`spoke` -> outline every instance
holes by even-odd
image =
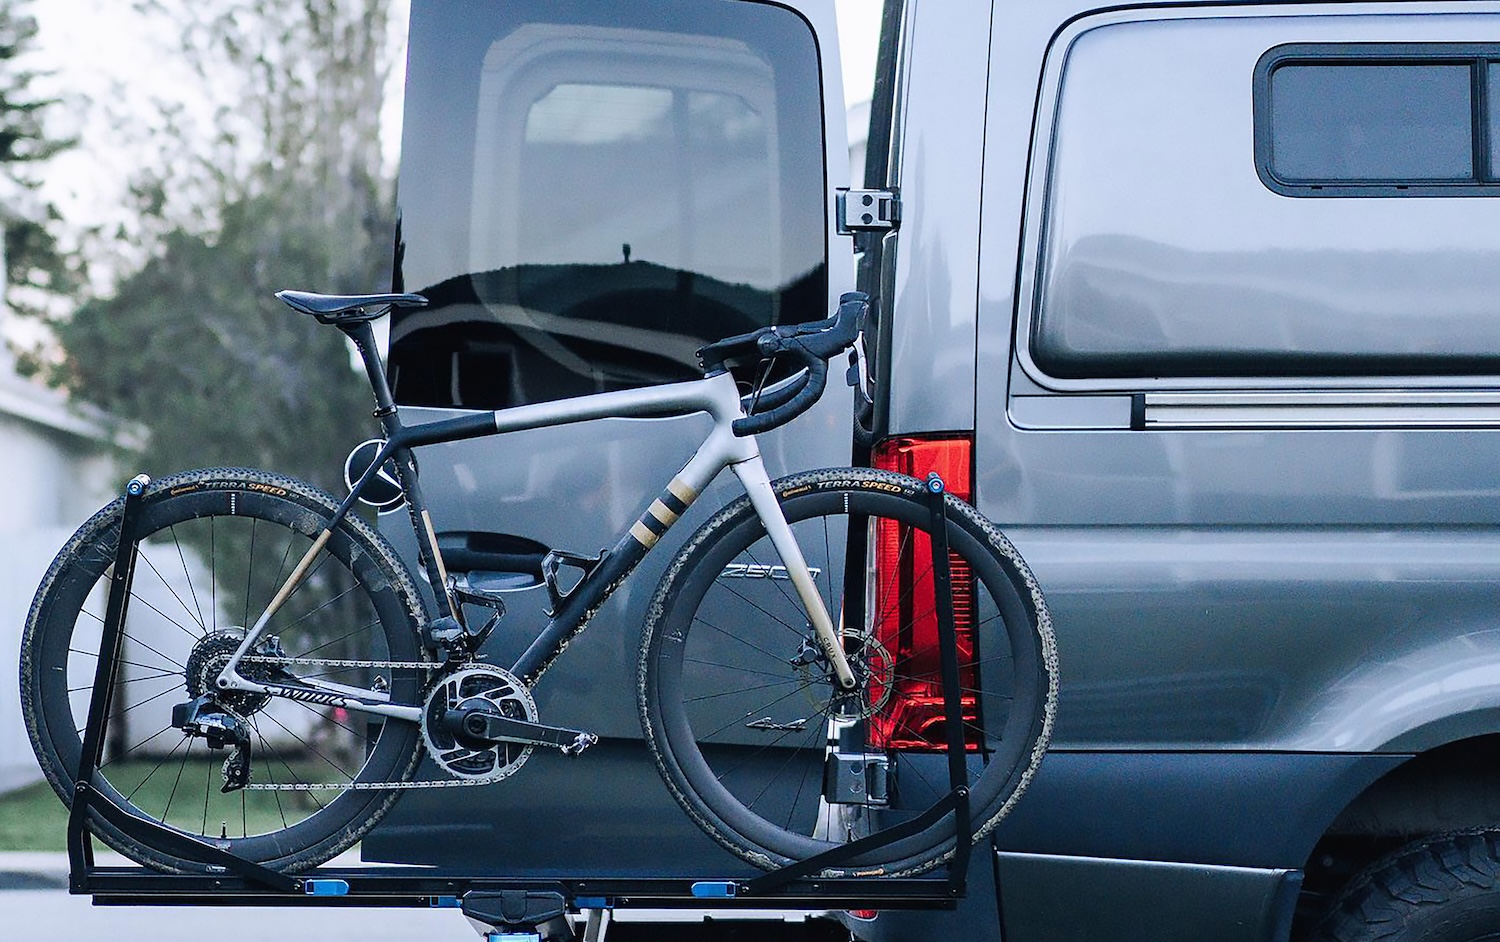
[[[311,657],[328,648],[362,633],[368,632],[379,624],[379,618],[363,626],[355,627],[345,634],[336,638],[328,640],[317,646],[301,652],[297,657]]]
[[[693,624],[700,624],[758,652],[778,663],[789,663],[789,659],[780,656],[748,640],[741,635],[722,628],[699,615],[694,618]],[[799,633],[799,637],[806,638]]]
[[[139,668],[145,670],[163,670],[162,666],[158,664],[148,664],[117,658],[117,664],[126,665]],[[95,651],[91,651],[70,647],[67,649],[69,653],[92,658],[97,661],[98,653]],[[182,671],[172,672],[179,676],[182,676]]]
[[[691,663],[713,668],[721,668],[739,674],[754,674],[769,677],[781,678],[786,676],[785,671],[775,672],[764,670],[757,670],[734,664],[706,660],[700,657],[683,657],[684,663]],[[790,662],[783,662],[783,666],[787,666]]]
[[[116,690],[127,684],[138,683],[169,677],[182,677],[181,672],[163,672],[152,675],[133,677],[122,680],[117,680],[115,684]],[[68,688],[68,693],[76,693],[93,689],[93,683]]]
[[[261,748],[258,752],[263,756],[268,754],[273,756],[277,754],[271,749],[259,727],[257,719],[252,716],[250,724],[256,738],[260,740]],[[281,801],[281,791],[273,788],[272,792],[282,824],[283,829],[289,826],[287,821],[285,809]],[[264,766],[273,786],[277,784],[274,763],[268,763]]]
[[[143,552],[138,555],[138,559],[144,562],[161,584],[190,618],[195,618],[195,612],[187,604],[173,586],[165,578],[150,558],[149,554]],[[131,595],[133,599],[138,599],[186,632],[192,637],[197,638],[207,631],[200,615],[196,616],[196,623],[200,631],[195,633],[186,628],[159,610],[148,601],[141,599],[133,589]]]
[[[362,586],[356,580],[356,584],[338,595],[327,600],[317,607],[311,610],[292,622],[282,627],[281,631],[285,632],[293,628],[349,595]],[[343,637],[348,637],[362,629],[356,629]]]
[[[193,741],[191,737],[187,737],[187,748],[184,753],[183,760],[179,765],[176,778],[174,782],[165,807],[159,819],[164,823],[167,821],[172,803],[175,798],[176,792],[180,784],[182,776],[192,752]]]
[[[205,617],[201,605],[201,601],[197,598],[195,584],[185,558],[185,552],[177,535],[175,524],[168,528],[174,543],[183,572],[198,618],[198,623],[207,631],[211,619]],[[212,554],[212,516],[209,516],[211,541],[210,562],[210,577],[211,581],[217,576],[214,568],[216,561]]]
[[[705,735],[698,736],[699,741],[707,741],[727,729],[743,721],[753,713],[763,712],[810,688],[813,683],[804,684],[782,696],[746,712],[741,716],[736,718]],[[818,709],[820,713],[826,712],[827,706]],[[791,730],[784,731],[783,738],[786,732],[795,732]],[[767,745],[775,745],[774,741]]]
[[[206,836],[208,832],[208,816],[210,800],[213,789],[213,783],[212,778],[214,770],[214,762],[205,763],[205,782],[203,815],[201,828],[199,833]]]
[[[191,746],[191,737],[183,736],[182,740],[175,745],[166,755],[162,757],[146,776],[140,781],[130,793],[124,796],[127,802],[132,802],[134,797],[147,782],[185,745],[190,752]],[[184,763],[186,759],[186,753],[183,758]]]
[[[765,684],[706,694],[694,697],[684,698],[684,703],[694,703],[717,699],[730,696],[738,696],[769,689],[783,687],[789,684],[803,683],[800,689],[804,689],[811,683],[798,678],[787,678],[787,679]]]
[[[282,723],[273,715],[269,713],[264,713],[267,719],[274,723],[294,739],[303,745],[307,750],[320,758],[338,772],[352,780],[355,776],[350,773],[337,762],[323,753],[313,744]]]
[[[97,767],[101,770],[108,766],[123,762],[131,754],[164,734],[173,732],[180,733],[179,728],[167,726],[143,740],[132,746]],[[83,730],[76,731],[81,735]],[[178,747],[182,746],[179,741]]]

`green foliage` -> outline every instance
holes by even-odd
[[[61,221],[55,208],[35,196],[46,160],[75,145],[75,140],[50,138],[44,125],[46,114],[62,102],[54,98],[41,97],[33,85],[44,73],[28,66],[37,31],[36,20],[26,12],[29,0],[0,0],[0,182],[0,222],[4,228],[5,278],[5,304],[22,314],[41,314],[80,289],[85,277],[81,261],[60,249],[57,234]]]
[[[67,387],[113,414],[147,430],[145,468],[154,474],[195,466],[234,465],[268,467],[334,488],[347,450],[374,432],[368,386],[351,368],[348,343],[340,332],[291,311],[271,297],[277,289],[291,287],[330,291],[373,289],[390,282],[373,234],[391,230],[389,217],[358,221],[349,231],[329,231],[324,225],[316,194],[290,188],[283,192],[248,198],[223,208],[220,230],[214,240],[179,230],[169,233],[159,254],[121,284],[114,297],[88,302],[56,330],[67,355],[61,370]]]
[[[213,132],[206,138],[194,129],[182,102],[163,102],[158,129],[161,159],[138,166],[130,182],[131,200],[144,221],[133,230],[156,242],[143,266],[120,280],[112,296],[91,300],[53,328],[63,351],[52,373],[55,382],[144,432],[143,455],[132,460],[155,475],[182,468],[229,464],[269,467],[335,489],[347,449],[373,433],[368,386],[351,368],[348,344],[341,333],[291,312],[271,296],[282,287],[335,293],[375,291],[387,288],[394,227],[394,186],[381,164],[378,117],[390,58],[384,0],[137,0],[140,15],[181,37],[176,53],[202,81],[192,92],[213,97]]]

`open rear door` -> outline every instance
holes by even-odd
[[[833,233],[834,189],[848,185],[847,144],[832,0],[611,0],[413,1],[400,187],[402,222],[394,287],[427,295],[429,308],[398,313],[390,327],[390,372],[408,422],[696,377],[695,350],[704,343],[764,325],[821,319],[854,281],[850,244]],[[368,858],[446,864],[522,875],[541,871],[653,873],[740,869],[688,821],[657,780],[640,736],[635,701],[637,643],[647,601],[676,546],[737,490],[727,476],[698,503],[540,682],[536,691],[542,721],[597,731],[604,741],[577,762],[545,754],[500,786],[411,792],[364,845]],[[496,571],[494,582],[513,587],[507,614],[485,650],[494,662],[508,664],[541,627],[548,598],[532,564],[546,548],[593,555],[628,528],[692,452],[709,425],[702,416],[679,419],[607,420],[421,450],[422,479],[442,545]],[[850,462],[851,391],[836,382],[812,414],[761,441],[772,474]],[[415,553],[402,512],[385,529],[411,559]]]

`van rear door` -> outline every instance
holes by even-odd
[[[847,185],[847,138],[831,1],[669,0],[597,2],[414,0],[411,12],[395,287],[425,294],[431,306],[393,318],[388,351],[394,390],[407,423],[691,378],[700,375],[694,353],[703,343],[770,324],[825,318],[839,294],[853,287],[853,257],[832,226],[834,188]],[[460,866],[504,873],[603,871],[651,874],[737,866],[689,823],[657,780],[640,736],[635,701],[637,642],[647,600],[676,547],[738,488],[723,479],[700,500],[537,685],[541,721],[595,731],[604,741],[579,761],[537,754],[520,774],[495,787],[412,791],[364,846],[368,858]],[[676,419],[606,420],[423,449],[418,457],[441,546],[511,587],[506,616],[484,650],[491,662],[508,665],[544,623],[548,600],[536,564],[547,548],[588,556],[615,542],[692,453],[710,426],[700,416]],[[850,391],[838,385],[806,418],[761,440],[771,473],[850,462]],[[403,511],[383,528],[411,560],[416,554]]]

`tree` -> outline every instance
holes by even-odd
[[[55,376],[71,393],[145,429],[150,472],[212,464],[267,466],[336,487],[343,454],[371,431],[368,388],[351,371],[347,342],[339,332],[294,314],[270,296],[285,287],[337,292],[378,290],[388,284],[394,221],[393,183],[381,165],[378,118],[390,59],[385,4],[379,0],[148,0],[141,14],[181,25],[180,55],[216,95],[212,136],[197,137],[174,103],[164,105],[162,161],[139,172],[131,187],[158,230],[156,246],[142,268],[121,280],[113,295],[87,303],[55,327],[64,355]]]
[[[72,140],[50,138],[44,125],[45,114],[61,102],[38,94],[33,85],[43,73],[29,65],[37,33],[36,20],[26,12],[29,0],[0,0],[0,225],[4,232],[5,285],[4,302],[9,309],[24,314],[38,314],[56,308],[60,300],[75,293],[83,284],[84,272],[76,257],[61,250],[56,233],[61,221],[57,209],[37,196],[40,170],[50,158],[75,144]]]

